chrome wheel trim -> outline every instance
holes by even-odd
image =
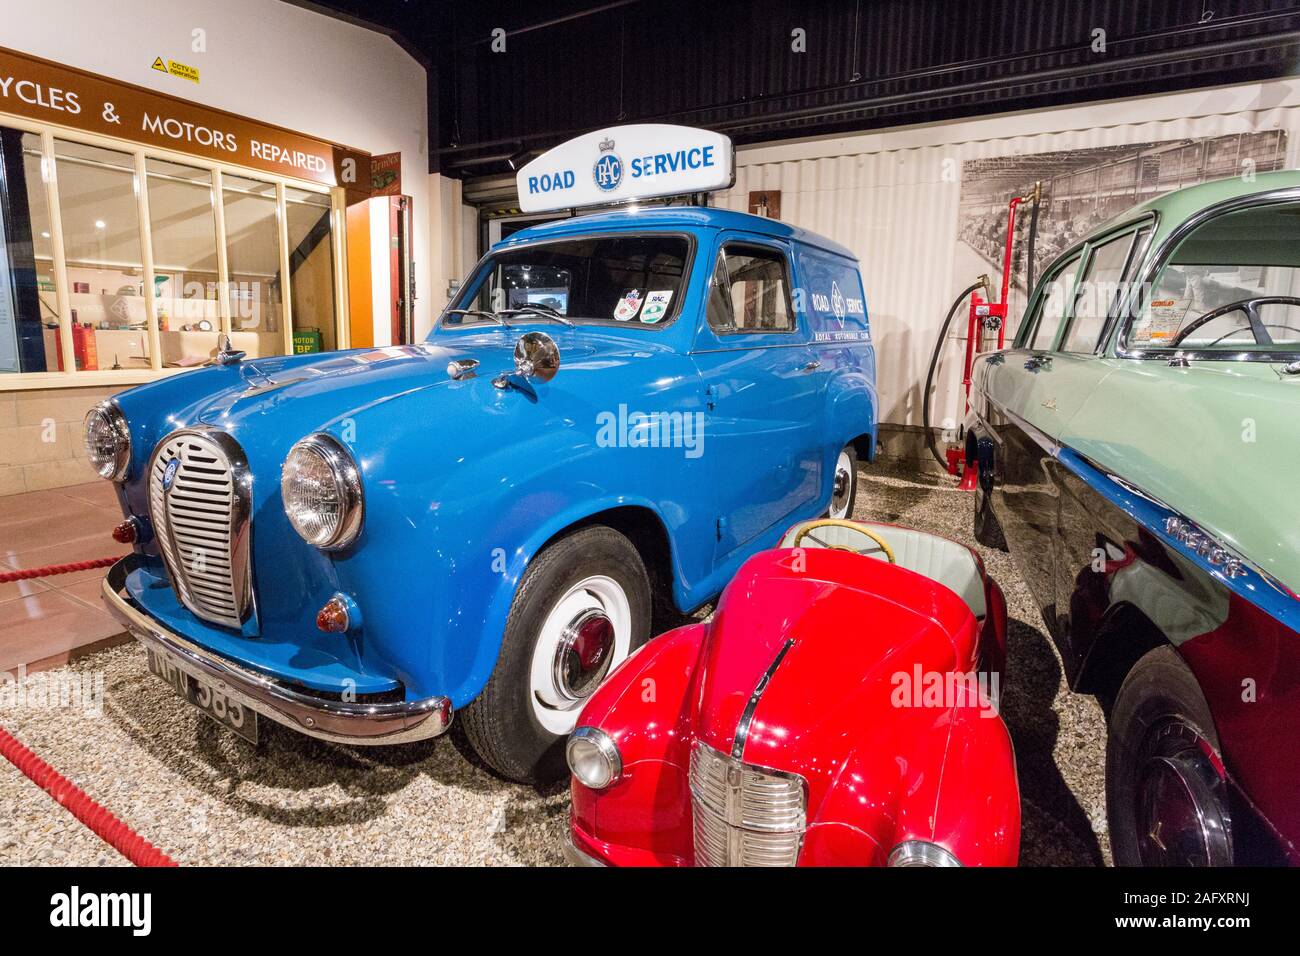
[[[612,578],[602,575],[593,575],[575,584],[554,605],[544,621],[535,645],[530,674],[529,696],[536,717],[546,730],[557,735],[567,735],[573,730],[586,699],[600,682],[596,680],[576,688],[567,685],[563,675],[562,660],[576,638],[582,625],[592,621],[607,620],[612,628],[612,649],[599,664],[600,680],[629,655],[632,621],[630,602],[622,586]],[[586,691],[580,696],[574,696],[576,690]]]
[[[1135,797],[1135,814],[1139,853],[1143,866],[1230,866],[1232,859],[1230,818],[1225,785],[1210,756],[1210,744],[1193,728],[1174,718],[1163,724],[1150,735],[1145,757],[1138,769]]]
[[[844,519],[849,517],[848,510],[856,477],[854,473],[852,461],[846,450],[841,450],[836,463],[832,491],[832,495],[828,517],[838,519]]]

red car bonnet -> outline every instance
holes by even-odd
[[[798,742],[791,735],[809,736],[846,702],[868,687],[879,687],[879,706],[890,707],[891,677],[920,665],[923,672],[971,671],[976,651],[976,622],[967,605],[951,590],[926,577],[876,559],[829,549],[785,549],[762,552],[743,564],[718,606],[698,663],[693,722],[697,735],[715,749],[730,754],[749,700],[771,669],[750,721],[743,756],[749,762],[770,765],[776,754]],[[772,667],[788,643],[778,666]]]

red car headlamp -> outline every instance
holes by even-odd
[[[566,760],[573,775],[582,784],[594,790],[605,789],[620,779],[622,770],[621,756],[616,744],[610,736],[597,728],[583,726],[575,729],[566,746]]]

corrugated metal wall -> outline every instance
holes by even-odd
[[[965,270],[957,268],[961,166],[967,160],[1195,138],[1277,129],[1289,130],[1286,166],[1295,168],[1300,137],[1300,93],[1292,83],[1279,81],[1147,99],[1044,111],[824,140],[743,148],[738,151],[735,188],[712,197],[715,205],[745,211],[751,190],[781,190],[781,219],[827,236],[855,250],[861,261],[878,360],[882,423],[919,425],[926,368],[945,313],[954,297],[978,276],[967,254],[961,257]],[[936,427],[946,418],[961,421],[960,367],[965,338],[965,311],[960,312],[947,344],[933,416]],[[1013,312],[1023,311],[1023,295],[1012,296]],[[985,268],[992,276],[996,288],[1001,271]]]

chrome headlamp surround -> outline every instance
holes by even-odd
[[[891,867],[961,867],[961,863],[953,854],[938,844],[922,840],[909,840],[896,845],[888,856],[887,865]]]
[[[622,774],[622,761],[617,745],[609,735],[600,729],[588,726],[580,726],[573,731],[566,745],[566,761],[572,773],[579,782],[593,790],[603,790],[618,781]]]
[[[337,550],[347,547],[358,537],[362,527],[364,515],[364,495],[359,471],[350,453],[337,439],[326,433],[318,432],[301,439],[291,449],[282,468],[281,486],[282,504],[292,526],[306,542],[323,550]],[[329,470],[340,505],[340,518],[333,532],[328,537],[314,541],[309,532],[302,527],[292,505],[293,488],[288,470],[289,461],[299,454],[313,455],[319,458]]]
[[[86,454],[91,465],[101,477],[114,482],[122,481],[126,477],[131,457],[131,442],[129,429],[124,415],[113,400],[109,399],[97,404],[88,411],[84,419],[84,437]],[[92,428],[100,430],[112,444],[112,455],[108,457],[98,454],[97,443],[91,441]]]

